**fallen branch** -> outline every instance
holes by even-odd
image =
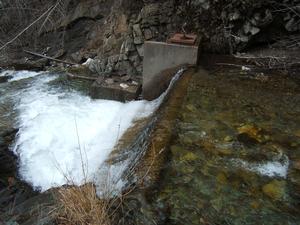
[[[72,65],[78,65],[78,64],[70,62],[69,62],[62,60],[57,59],[52,57],[37,53],[25,50],[24,51],[25,53],[33,55],[39,57],[48,59],[52,61],[54,61],[65,64]]]
[[[74,79],[82,79],[86,80],[95,81],[97,80],[97,77],[91,77],[76,75],[72,74],[68,72],[66,73],[69,78]]]
[[[244,55],[245,56],[239,55],[232,55],[236,58],[245,59],[275,59],[279,60],[281,59],[285,59],[288,57],[284,57],[268,56],[258,56]]]
[[[240,65],[236,64],[224,63],[216,63],[216,65],[225,66],[229,66],[241,68],[248,68],[252,66],[250,65]]]
[[[221,66],[230,66],[234,67],[241,68],[241,69],[246,71],[251,70],[252,72],[256,71],[263,71],[278,70],[282,70],[293,69],[293,67],[298,67],[299,64],[300,66],[300,61],[298,62],[292,62],[281,65],[275,65],[271,67],[263,64],[255,65],[242,65],[226,63],[216,63],[216,65]]]

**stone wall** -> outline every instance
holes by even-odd
[[[104,38],[103,47],[99,49],[98,53],[93,62],[90,63],[89,68],[100,75],[108,75],[112,73],[116,73],[119,75],[129,74],[134,76],[137,75],[141,75],[142,71],[142,65],[144,54],[144,42],[149,40],[164,41],[167,39],[168,35],[176,30],[173,19],[174,3],[173,1],[161,1],[163,2],[145,3],[136,13],[128,12],[122,15],[116,15],[115,20],[123,25],[124,29],[120,32],[120,26],[115,26],[111,32],[111,34]]]
[[[271,45],[279,39],[288,39],[292,35],[296,35],[296,40],[300,40],[299,36],[300,30],[300,0],[268,0],[264,1],[248,0],[129,0],[66,0],[61,7],[63,14],[59,20],[52,19],[51,27],[48,22],[40,32],[30,31],[29,34],[38,34],[34,40],[30,39],[26,42],[23,38],[14,43],[16,47],[13,55],[5,58],[14,57],[20,53],[20,49],[25,48],[49,55],[81,63],[89,58],[93,59],[89,66],[91,70],[100,75],[125,75],[140,76],[142,71],[143,51],[144,41],[165,41],[172,33],[180,31],[183,24],[187,23],[186,30],[199,34],[202,38],[204,52],[226,53],[244,51],[251,47],[263,44]],[[1,16],[0,24],[3,30],[12,29],[9,27],[5,28],[3,21],[10,21],[10,13],[1,11]],[[26,7],[39,9],[43,4],[37,4],[38,0],[25,1]],[[289,46],[299,46],[294,38]],[[51,4],[55,1],[39,0],[43,3]],[[11,2],[8,0],[2,0],[3,4]],[[0,32],[0,41],[10,39],[3,39]],[[21,55],[20,58],[28,57],[28,55]],[[32,14],[33,19],[39,14]],[[28,13],[25,18],[28,19]]]
[[[261,1],[247,0],[243,1],[219,0],[197,0],[185,1],[177,0],[157,1],[153,0],[151,1],[136,1],[136,7],[132,9],[132,4],[128,3],[125,8],[126,3],[120,4],[121,8],[115,7],[115,11],[110,17],[110,22],[108,26],[110,30],[107,35],[103,38],[103,45],[99,47],[96,58],[94,56],[94,62],[90,64],[90,69],[95,72],[102,75],[107,75],[114,73],[121,75],[129,74],[134,76],[142,73],[142,63],[144,55],[143,46],[145,41],[165,41],[172,33],[180,31],[183,24],[186,23],[187,31],[196,33],[203,38],[203,50],[207,52],[224,53],[231,53],[245,50],[252,46],[264,44],[271,44],[275,42],[280,38],[284,39],[292,33],[299,33],[300,29],[298,15],[300,0],[293,1],[289,0],[281,1]]]

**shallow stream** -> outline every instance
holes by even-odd
[[[222,225],[231,224],[277,224],[300,225],[300,90],[298,82],[284,75],[280,74],[265,75],[261,74],[248,76],[243,71],[226,69],[209,72],[202,70],[194,74],[189,86],[188,91],[177,122],[176,133],[170,146],[169,158],[165,164],[159,183],[149,197],[153,210],[161,219],[161,224],[218,224]]]
[[[164,163],[158,163],[159,167],[155,171],[161,172],[156,185],[146,187],[146,198],[136,211],[140,211],[143,218],[138,224],[152,224],[152,220],[160,224],[176,225],[187,224],[216,224],[221,225],[234,224],[300,225],[300,82],[282,74],[248,74],[244,71],[226,69],[207,71],[201,69],[189,77],[187,95],[179,97],[171,93],[169,98],[184,99],[176,114],[177,119],[173,128],[173,136],[165,151]],[[11,77],[8,82],[0,84],[0,133],[13,129],[19,130],[10,148],[18,157],[18,175],[40,192],[69,183],[81,184],[87,181],[99,181],[100,166],[107,158],[120,138],[134,122],[150,115],[157,110],[164,96],[152,102],[140,101],[125,103],[103,100],[91,100],[86,94],[85,83],[80,91],[76,90],[77,84],[66,82],[54,73],[9,72]],[[120,163],[123,156],[131,153],[121,150],[115,158]],[[0,190],[0,202],[3,206],[14,199],[7,200],[1,196],[5,191]],[[135,148],[145,141],[150,135],[145,134],[139,143],[134,143]],[[16,202],[21,204],[24,200],[21,193]],[[10,179],[8,174],[0,179]],[[49,201],[49,197],[43,197],[43,201]],[[137,199],[140,195],[133,192]],[[36,204],[30,200],[28,204]]]

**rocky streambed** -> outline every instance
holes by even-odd
[[[137,197],[136,209],[133,213],[140,219],[135,220],[136,224],[253,224],[281,224],[294,225],[299,224],[300,182],[299,160],[300,138],[299,134],[300,116],[300,102],[299,81],[277,72],[271,74],[255,73],[235,68],[215,68],[209,71],[201,70],[195,73],[189,83],[189,87],[178,116],[172,140],[168,148],[168,157],[160,167],[161,171],[160,178],[151,188],[141,190],[142,197]],[[149,222],[152,218],[156,222]]]

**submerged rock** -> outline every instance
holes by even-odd
[[[263,189],[264,194],[271,198],[275,200],[282,200],[284,198],[285,194],[286,183],[285,181],[273,180],[273,181],[263,186],[262,191]]]
[[[11,76],[0,76],[0,83],[2,83],[6,82],[13,77]]]
[[[194,161],[199,157],[196,154],[190,151],[186,150],[179,146],[172,146],[171,149],[172,154],[175,159],[178,159],[183,162],[189,162]]]
[[[176,132],[171,143],[169,159],[163,168],[159,186],[152,192],[153,208],[158,211],[163,209],[164,215],[160,224],[257,224],[270,224],[283,223],[298,224],[300,220],[298,205],[300,181],[297,162],[299,155],[295,147],[291,148],[291,143],[298,142],[293,132],[298,130],[298,117],[294,115],[289,115],[290,110],[298,112],[299,90],[292,88],[286,81],[277,85],[275,77],[270,77],[269,83],[238,79],[235,74],[229,74],[225,71],[226,75],[218,73],[207,74],[200,70],[192,79],[178,119]],[[294,97],[285,93],[291,91]]]

